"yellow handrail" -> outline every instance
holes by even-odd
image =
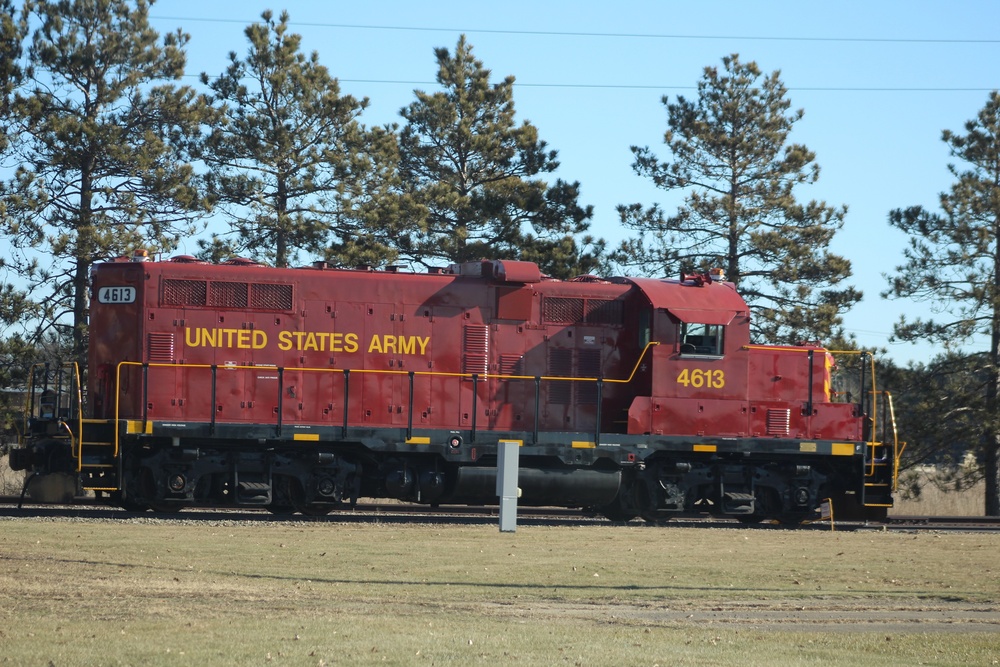
[[[900,443],[898,439],[894,409],[891,392],[885,391],[883,393],[887,400],[890,416],[890,421],[892,429],[893,443],[893,459],[892,482],[892,490],[896,491],[898,487],[898,473],[903,452],[906,447],[906,443]]]
[[[79,366],[76,362],[72,362],[73,376],[75,385],[76,397],[77,429],[78,436],[77,449],[77,472],[82,471],[83,453],[83,415],[82,392]],[[71,432],[71,445],[73,440]]]
[[[239,365],[152,363],[129,361],[122,361],[116,366],[114,419],[116,424],[113,456],[117,457],[120,450],[119,437],[120,430],[117,426],[120,419],[121,373],[124,366],[141,366],[157,368],[190,368],[234,370],[259,370],[279,367],[273,364],[259,365]],[[589,377],[538,376],[492,374],[486,373],[481,376],[482,379],[519,380],[532,380],[536,378],[548,381],[560,381],[603,382],[619,384],[626,384],[632,381],[638,371],[644,357],[651,348],[661,343],[652,340],[645,345],[627,378],[622,379]],[[282,367],[284,371],[295,372],[360,373],[410,376],[411,372],[415,376],[472,378],[479,378],[479,374],[467,373],[373,369],[354,369],[303,367]]]

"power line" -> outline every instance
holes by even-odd
[[[447,28],[289,21],[289,26],[295,26],[363,30],[484,33],[513,35],[618,38],[715,40],[737,40],[823,42],[888,43],[992,44],[1000,44],[1000,39],[861,38],[841,37],[728,36],[643,33],[622,33],[481,29],[457,29]],[[940,93],[991,92],[999,87],[936,87],[932,86],[908,87],[875,86],[869,87],[843,86],[787,86],[789,92],[820,92],[911,93],[915,92]],[[691,91],[698,89],[692,85],[610,84],[594,83],[537,83],[515,82],[515,86],[521,88],[595,90],[652,90]],[[337,77],[343,83],[420,86],[435,86],[438,82],[385,79],[358,79]],[[231,18],[211,18],[164,16],[150,16],[155,20],[184,22],[225,23],[248,25],[253,22]]]
[[[730,40],[808,42],[940,44],[1000,44],[1000,39],[900,38],[830,37],[727,35],[704,35],[653,33],[627,33],[564,31],[511,30],[484,28],[468,28],[464,29],[432,27],[354,24],[290,21],[288,25],[295,26],[345,29],[426,32],[469,33],[558,37],[586,37],[609,38],[698,40]],[[255,21],[244,21],[237,19],[158,16],[150,16],[151,19],[160,20],[220,23],[239,23],[247,25]]]
[[[958,88],[936,87],[800,87],[790,86],[786,88],[791,92],[882,92],[891,93],[914,92],[952,93],[969,92],[993,92],[998,87],[972,87]],[[553,83],[533,83],[515,82],[513,87],[547,89],[640,90],[661,91],[665,90],[684,91],[696,91],[698,86],[688,85],[613,84],[575,84]],[[339,83],[373,84],[419,86],[431,87],[439,85],[437,81],[427,81],[384,79],[363,79],[336,77]],[[200,79],[200,75],[186,74],[183,78]]]
[[[889,93],[904,92],[993,92],[998,87],[965,87],[961,88],[939,87],[807,87],[787,86],[789,92],[885,92]],[[513,86],[524,88],[592,89],[651,90],[697,90],[697,86],[687,85],[612,84],[574,84],[552,83],[531,83],[515,82]],[[337,78],[342,83],[388,84],[422,86],[437,86],[437,81],[417,81]]]

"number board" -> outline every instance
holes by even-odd
[[[129,286],[105,286],[98,289],[98,302],[108,304],[123,304],[134,303],[136,296],[136,288]]]

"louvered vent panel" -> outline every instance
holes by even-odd
[[[549,349],[548,370],[548,375],[558,377],[571,377],[573,369],[573,349]],[[549,381],[549,404],[566,405],[572,403],[573,387],[574,382],[564,381]]]
[[[522,364],[523,358],[521,355],[507,354],[500,354],[500,375],[510,376],[523,375]]]
[[[273,310],[292,310],[292,285],[266,284],[251,284],[250,289],[250,306],[252,309]]]
[[[172,279],[166,279],[163,283],[161,301],[162,306],[206,306],[207,286],[206,281]]]
[[[768,409],[767,413],[766,422],[767,434],[777,436],[788,435],[790,427],[790,409]]]
[[[475,373],[481,375],[486,375],[488,371],[488,335],[489,331],[487,325],[465,325],[463,336],[463,373]]]
[[[583,321],[584,307],[583,299],[572,298],[546,297],[543,302],[543,318],[545,322],[556,323],[574,323]]]
[[[214,281],[210,283],[209,300],[208,305],[229,308],[246,308],[248,304],[248,283],[243,283]]]
[[[589,299],[586,305],[586,322],[592,324],[622,325],[624,320],[623,302],[616,300],[605,300]]]
[[[148,362],[170,362],[174,361],[174,335],[171,333],[149,333],[147,341]]]
[[[598,378],[601,374],[601,350],[579,350],[576,376],[586,378]],[[576,403],[586,405],[597,405],[597,386],[595,381],[576,382],[577,388]]]

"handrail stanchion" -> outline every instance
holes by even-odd
[[[284,391],[284,367],[277,367],[278,377],[278,391],[277,410],[276,433],[276,437],[280,437],[282,430],[283,403]]]
[[[806,411],[806,416],[809,420],[813,414],[814,396],[814,352],[811,348],[808,352],[808,389]]]
[[[350,369],[345,369],[342,371],[344,380],[343,414],[342,438],[346,440],[348,429],[349,393],[350,381]]]
[[[478,373],[472,373],[472,386],[473,390],[472,403],[472,415],[471,424],[470,443],[474,443],[476,438],[477,426],[478,402]]]
[[[600,445],[600,439],[602,416],[603,386],[603,378],[599,377],[596,380],[596,391],[597,395],[595,436],[595,447]]]
[[[143,427],[143,432],[147,432],[149,399],[148,388],[149,364],[144,362],[142,365],[143,383],[142,394],[143,407],[142,405]]]
[[[211,395],[210,418],[210,435],[214,435],[216,427],[217,393],[217,373],[218,367],[215,363],[210,366],[211,372]]]
[[[541,376],[535,376],[534,379],[535,390],[534,399],[534,412],[533,435],[533,445],[538,445],[538,439],[540,415],[540,398]]]
[[[412,438],[413,428],[413,416],[414,394],[414,371],[409,371],[408,374],[409,389],[408,410],[408,419],[406,437],[408,441]]]

